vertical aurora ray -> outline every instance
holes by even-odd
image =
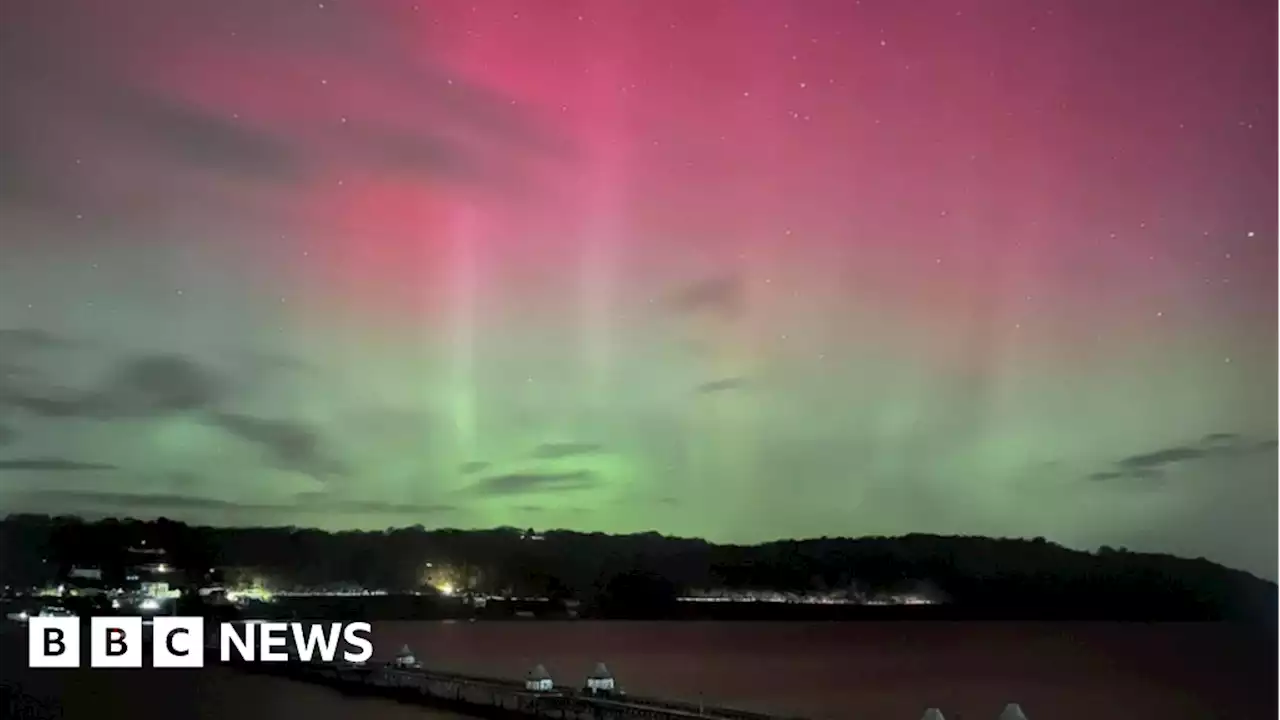
[[[482,240],[477,230],[476,211],[469,203],[463,202],[456,207],[449,232],[450,266],[448,277],[450,289],[448,298],[449,310],[448,337],[450,414],[454,436],[454,467],[476,460],[478,451],[478,413],[476,378],[477,319],[477,295],[479,291],[479,245]]]
[[[597,140],[591,151],[591,168],[585,175],[585,185],[580,191],[585,199],[585,218],[578,241],[578,309],[581,344],[580,351],[585,367],[585,394],[586,416],[593,420],[600,417],[609,402],[613,356],[613,333],[616,314],[619,253],[626,213],[625,199],[630,137],[623,119],[625,110],[620,90],[623,79],[620,67],[626,59],[624,38],[605,33],[592,54],[591,110],[584,114],[586,128]]]
[[[737,257],[725,259],[728,267],[736,268],[734,279],[740,305],[730,316],[722,339],[714,342],[710,360],[711,382],[735,378],[746,379],[747,390],[709,393],[695,399],[699,435],[711,450],[711,456],[703,461],[712,477],[730,477],[737,490],[729,496],[721,495],[719,502],[729,501],[732,509],[726,516],[753,516],[761,510],[754,491],[761,481],[758,457],[761,441],[762,373],[768,373],[784,329],[777,328],[773,313],[778,288],[775,279],[779,270],[779,240],[791,239],[785,216],[762,223],[737,223],[736,230],[741,236]],[[742,130],[729,127],[728,132],[752,130],[741,141],[755,147],[753,163],[775,168],[785,155],[786,133],[782,125],[790,119],[787,110],[772,103],[785,79],[783,70],[769,60],[770,28],[787,25],[788,11],[781,5],[768,5],[761,8],[734,8],[733,17],[734,35],[744,39],[737,47],[745,73],[741,102]],[[764,173],[738,185],[736,193],[742,206],[766,213],[782,206],[779,195],[786,187],[778,174]],[[713,490],[704,483],[703,492]],[[726,526],[721,532],[733,532]]]

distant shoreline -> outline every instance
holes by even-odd
[[[46,589],[65,583],[71,590],[87,588],[83,575],[98,575],[99,590],[123,590],[130,579],[161,586],[143,610],[227,619],[237,616],[343,620],[602,619],[757,621],[1079,620],[1084,621],[1175,622],[1231,620],[1269,628],[1277,626],[1277,584],[1206,561],[1103,547],[1094,552],[1072,550],[1046,541],[936,535],[788,540],[753,546],[720,545],[650,533],[620,536],[554,531],[535,533],[506,528],[482,531],[408,529],[334,534],[290,528],[196,528],[165,520],[85,522],[74,518],[11,516],[0,522],[4,545],[15,550],[0,557],[7,585]],[[262,588],[340,588],[399,588],[405,595],[271,596]],[[216,602],[214,593],[191,595],[198,587],[259,589],[265,602],[242,608]],[[769,601],[823,598],[861,599],[944,604],[873,605]],[[75,614],[112,613],[105,602],[61,598]],[[705,593],[719,593],[748,602],[685,601]],[[482,588],[489,594],[469,605],[467,588]],[[143,562],[138,548],[146,545],[150,559],[163,555],[167,562]],[[184,591],[176,606],[157,598]]]
[[[557,603],[530,601],[491,601],[482,608],[472,608],[461,603],[414,595],[385,595],[365,597],[329,597],[281,598],[269,604],[256,605],[245,612],[246,618],[294,618],[324,620],[432,620],[524,622],[590,620],[705,621],[744,622],[885,622],[890,621],[969,622],[1011,621],[1150,622],[1201,622],[1221,620],[1209,614],[1171,611],[1159,608],[1091,607],[983,607],[952,604],[916,605],[854,605],[758,602],[679,603],[662,608],[638,608],[628,612],[587,612],[573,616]]]
[[[1093,605],[1089,606],[984,606],[953,604],[907,605],[871,605],[735,601],[713,602],[679,602],[661,607],[632,607],[622,612],[585,609],[581,614],[568,611],[562,603],[533,600],[491,600],[481,607],[467,605],[456,599],[410,594],[389,594],[364,596],[288,596],[234,610],[228,606],[185,607],[175,614],[202,614],[222,620],[243,619],[271,620],[517,622],[575,621],[764,622],[1118,622],[1138,623],[1217,622],[1274,627],[1261,618],[1251,621],[1174,608]],[[36,614],[47,598],[33,597],[0,601],[0,617],[20,611]],[[104,612],[87,610],[80,615],[113,614],[137,614],[133,611]]]

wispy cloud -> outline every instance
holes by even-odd
[[[40,350],[64,345],[67,341],[58,335],[38,328],[6,328],[0,330],[0,357],[7,353]]]
[[[0,472],[7,471],[64,472],[91,471],[110,471],[119,469],[116,465],[102,463],[77,461],[64,458],[45,457],[41,458],[23,458],[4,460],[0,460]]]
[[[740,314],[742,306],[742,290],[740,281],[736,277],[725,276],[706,279],[686,286],[675,292],[670,299],[670,305],[674,311],[681,314],[706,312],[731,317]]]
[[[710,394],[744,388],[747,384],[747,379],[740,377],[732,377],[706,382],[695,387],[695,392],[699,394]]]
[[[1186,464],[1212,459],[1245,456],[1265,452],[1275,452],[1276,440],[1256,440],[1232,433],[1212,433],[1202,437],[1199,441],[1183,445],[1171,446],[1121,458],[1105,469],[1088,475],[1088,479],[1095,481],[1130,480],[1149,480],[1163,478],[1169,471]]]
[[[143,191],[131,185],[129,192],[155,204],[185,201],[177,178],[220,176],[238,180],[233,186],[288,187],[291,181],[331,162],[365,167],[375,172],[415,175],[435,181],[499,187],[525,181],[537,163],[568,156],[572,146],[565,132],[506,96],[410,46],[388,41],[369,9],[336,5],[309,17],[287,12],[277,4],[234,0],[180,8],[164,0],[135,0],[124,14],[78,9],[79,23],[67,23],[66,9],[36,2],[13,14],[0,32],[0,156],[12,160],[0,176],[0,199],[49,206],[105,204],[123,197],[119,186],[85,173],[68,172],[57,160],[58,138],[86,135],[87,122],[103,146],[127,148],[140,167],[162,166],[170,172],[135,176]],[[193,67],[222,67],[245,87],[256,106],[271,105],[281,71],[257,60],[265,55],[290,55],[305,64],[337,63],[371,93],[396,98],[399,122],[371,116],[354,118],[339,129],[313,124],[299,132],[296,119],[325,113],[330,94],[292,95],[285,115],[272,121],[251,123],[191,101],[154,79],[153,67],[164,62],[168,42],[180,44]],[[210,27],[238,27],[235,50],[205,41]],[[139,22],[151,30],[127,48],[103,39],[136,30]],[[52,108],[65,108],[64,122],[50,124],[45,118]],[[20,68],[41,68],[39,82],[21,75]],[[69,60],[67,47],[75,47],[76,61]]]
[[[98,387],[87,390],[79,390],[37,382],[32,379],[0,388],[0,404],[33,415],[49,419],[77,419],[109,420],[121,418],[155,417],[206,409],[217,403],[225,394],[228,385],[214,371],[189,358],[173,353],[135,356],[117,364]]]
[[[540,459],[556,459],[594,454],[603,451],[603,446],[597,443],[583,442],[564,442],[562,443],[544,443],[533,450],[532,457]]]
[[[212,414],[210,418],[213,424],[235,437],[262,447],[269,457],[278,467],[320,476],[339,475],[346,471],[341,463],[324,455],[318,431],[306,424],[295,420],[261,418],[245,414],[221,412]]]
[[[284,517],[291,515],[338,514],[388,515],[403,517],[432,515],[457,511],[458,506],[446,504],[389,503],[330,499],[321,495],[300,495],[295,501],[272,503],[246,503],[195,495],[84,491],[47,490],[24,493],[11,496],[11,500],[21,505],[43,507],[81,509],[108,512],[120,510],[147,510],[155,512],[176,511],[212,511],[261,513]]]
[[[598,478],[588,470],[563,473],[515,473],[484,478],[471,488],[477,494],[492,496],[545,493],[554,493],[584,489],[597,486]]]

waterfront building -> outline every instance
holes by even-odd
[[[73,565],[66,576],[71,579],[78,579],[96,581],[102,581],[102,569],[95,567],[85,567]]]
[[[554,690],[554,682],[547,670],[542,664],[538,664],[530,671],[526,677],[525,685],[527,690],[538,692],[546,692]]]
[[[394,666],[400,668],[417,668],[422,667],[407,644],[402,646],[392,662]]]
[[[83,597],[90,597],[108,593],[108,587],[103,577],[103,571],[99,568],[94,566],[72,565],[60,586],[60,594]]]
[[[168,553],[164,547],[150,546],[143,540],[138,546],[131,546],[127,548],[125,555],[124,579],[126,588],[135,592],[141,601],[151,605],[158,601],[178,597],[181,592],[174,587],[177,574],[169,559]],[[143,609],[155,609],[150,607]]]
[[[1017,703],[1009,703],[1004,709],[997,720],[1027,720],[1027,718],[1020,707]]]
[[[600,662],[595,667],[593,671],[587,676],[586,683],[586,690],[593,693],[602,692],[606,693],[615,691],[616,687],[614,678],[604,663]]]

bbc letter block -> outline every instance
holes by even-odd
[[[153,621],[152,630],[152,665],[158,668],[203,668],[205,652],[204,646],[205,638],[203,617],[156,616]]]
[[[90,629],[90,666],[97,668],[141,668],[143,663],[142,649],[143,641],[143,622],[141,617],[92,617]]]
[[[37,617],[29,617],[28,624],[29,648],[28,653],[28,666],[34,668],[76,668],[80,666],[81,625],[78,617]]]

